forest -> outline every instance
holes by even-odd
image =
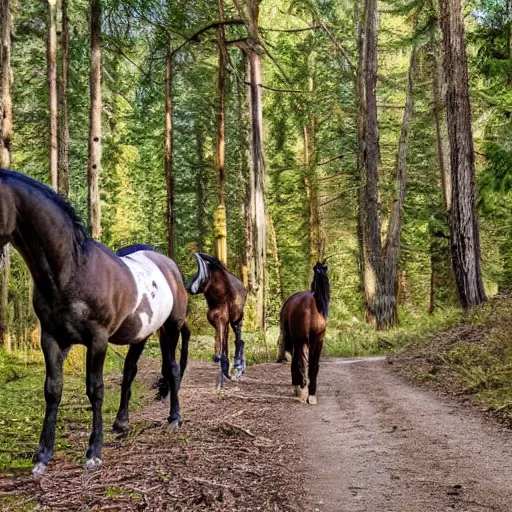
[[[369,336],[367,351],[378,350],[373,332],[433,322],[484,302],[487,297],[507,292],[512,282],[511,263],[509,141],[512,78],[510,8],[508,0],[465,1],[462,18],[452,14],[458,2],[346,0],[263,1],[257,0],[201,1],[113,0],[25,2],[18,0],[1,0],[1,165],[45,182],[69,199],[87,222],[93,236],[114,249],[134,243],[147,243],[174,258],[187,279],[195,270],[193,251],[215,254],[244,281],[250,295],[244,328],[266,343],[266,356],[276,347],[279,310],[289,293],[309,287],[314,262],[326,259],[331,283],[330,343],[339,348],[349,331]],[[37,347],[37,323],[31,308],[31,277],[17,252],[4,249],[0,309],[0,329],[3,346],[14,353]],[[203,304],[192,300],[190,313],[194,333],[207,330]]]

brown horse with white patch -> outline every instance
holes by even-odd
[[[204,293],[208,306],[207,318],[209,322],[215,329],[215,352],[213,357],[214,361],[220,363],[220,372],[218,384],[218,389],[222,387],[224,378],[229,380],[238,378],[244,373],[246,368],[244,350],[244,342],[241,336],[242,324],[247,293],[242,283],[236,276],[229,272],[221,261],[205,253],[194,253],[197,262],[198,270],[187,285],[187,290],[192,294]],[[232,378],[229,374],[228,341],[230,324],[235,334],[235,358],[234,363],[235,373]]]
[[[132,246],[116,254],[89,237],[79,217],[69,203],[48,187],[22,174],[0,169],[0,249],[9,242],[18,250],[30,270],[34,283],[33,305],[41,326],[41,344],[46,364],[45,393],[46,409],[33,474],[38,476],[43,474],[53,454],[57,413],[62,393],[64,359],[73,343],[87,346],[86,367],[86,392],[92,406],[93,426],[86,455],[86,470],[100,466],[103,442],[102,407],[104,390],[103,369],[108,342],[129,347],[124,366],[120,405],[114,425],[115,431],[127,428],[130,387],[137,370],[137,361],[149,336],[159,329],[163,372],[171,390],[170,414],[168,420],[173,428],[180,424],[178,392],[185,365],[190,332],[185,323],[188,297],[179,269],[173,261],[145,246]],[[180,332],[182,336],[181,370],[174,357]]]
[[[298,292],[290,296],[285,302],[280,313],[280,328],[281,342],[284,350],[292,354],[291,373],[294,392],[303,402],[307,401],[311,404],[317,404],[316,394],[319,360],[322,350],[330,298],[330,286],[327,274],[327,267],[324,262],[318,262],[314,268],[314,275],[310,290]]]

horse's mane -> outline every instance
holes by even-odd
[[[227,272],[229,272],[223,262],[222,262],[218,259],[208,254],[204,253],[198,253],[201,258],[209,263],[211,269],[215,270],[219,270]]]
[[[141,251],[151,251],[155,252],[156,250],[155,248],[149,245],[143,244],[133,244],[119,249],[116,251],[116,255],[120,257],[128,256],[128,255]]]
[[[20,173],[0,168],[0,181],[8,182],[13,181],[36,190],[45,198],[52,202],[70,221],[78,247],[82,248],[86,241],[90,240],[90,236],[82,218],[76,211],[72,205],[63,197],[46,185],[30,177]]]
[[[311,292],[313,292],[318,311],[327,319],[329,309],[330,295],[330,284],[329,279],[326,273],[319,273],[315,272],[313,280],[311,284]]]

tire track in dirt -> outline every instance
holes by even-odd
[[[291,418],[296,429],[302,431],[304,489],[307,495],[311,510],[345,512],[440,512],[453,510],[471,512],[495,511],[510,512],[512,508],[512,436],[509,430],[488,422],[473,410],[418,388],[394,374],[387,363],[378,359],[348,362],[340,359],[322,360],[319,376],[319,406],[313,407],[303,406],[303,412]]]

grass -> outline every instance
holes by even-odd
[[[462,392],[471,396],[480,404],[492,410],[498,411],[507,422],[512,426],[512,298],[496,298],[466,314],[455,315],[452,322],[448,322],[444,329],[436,330],[419,338],[411,338],[401,345],[406,351],[415,353],[409,364],[418,364],[418,368],[426,367],[437,368],[436,374],[415,371],[417,378],[423,382],[435,380],[436,384],[449,391]]]
[[[43,390],[45,371],[41,355],[35,352],[19,356],[0,351],[0,452],[0,471],[26,470],[32,466],[32,458],[37,446],[45,407]],[[80,436],[80,432],[88,432],[91,427],[91,415],[89,402],[85,394],[85,379],[82,368],[77,369],[81,347],[75,347],[66,366],[64,381],[63,397],[59,411],[55,449],[57,456],[81,460],[86,448],[87,437]],[[106,378],[105,382],[104,417],[104,425],[112,424],[119,402],[119,380]],[[106,365],[106,371],[120,371],[122,367],[122,359],[121,354],[109,350]],[[136,407],[139,399],[139,385],[134,381],[131,407]]]

